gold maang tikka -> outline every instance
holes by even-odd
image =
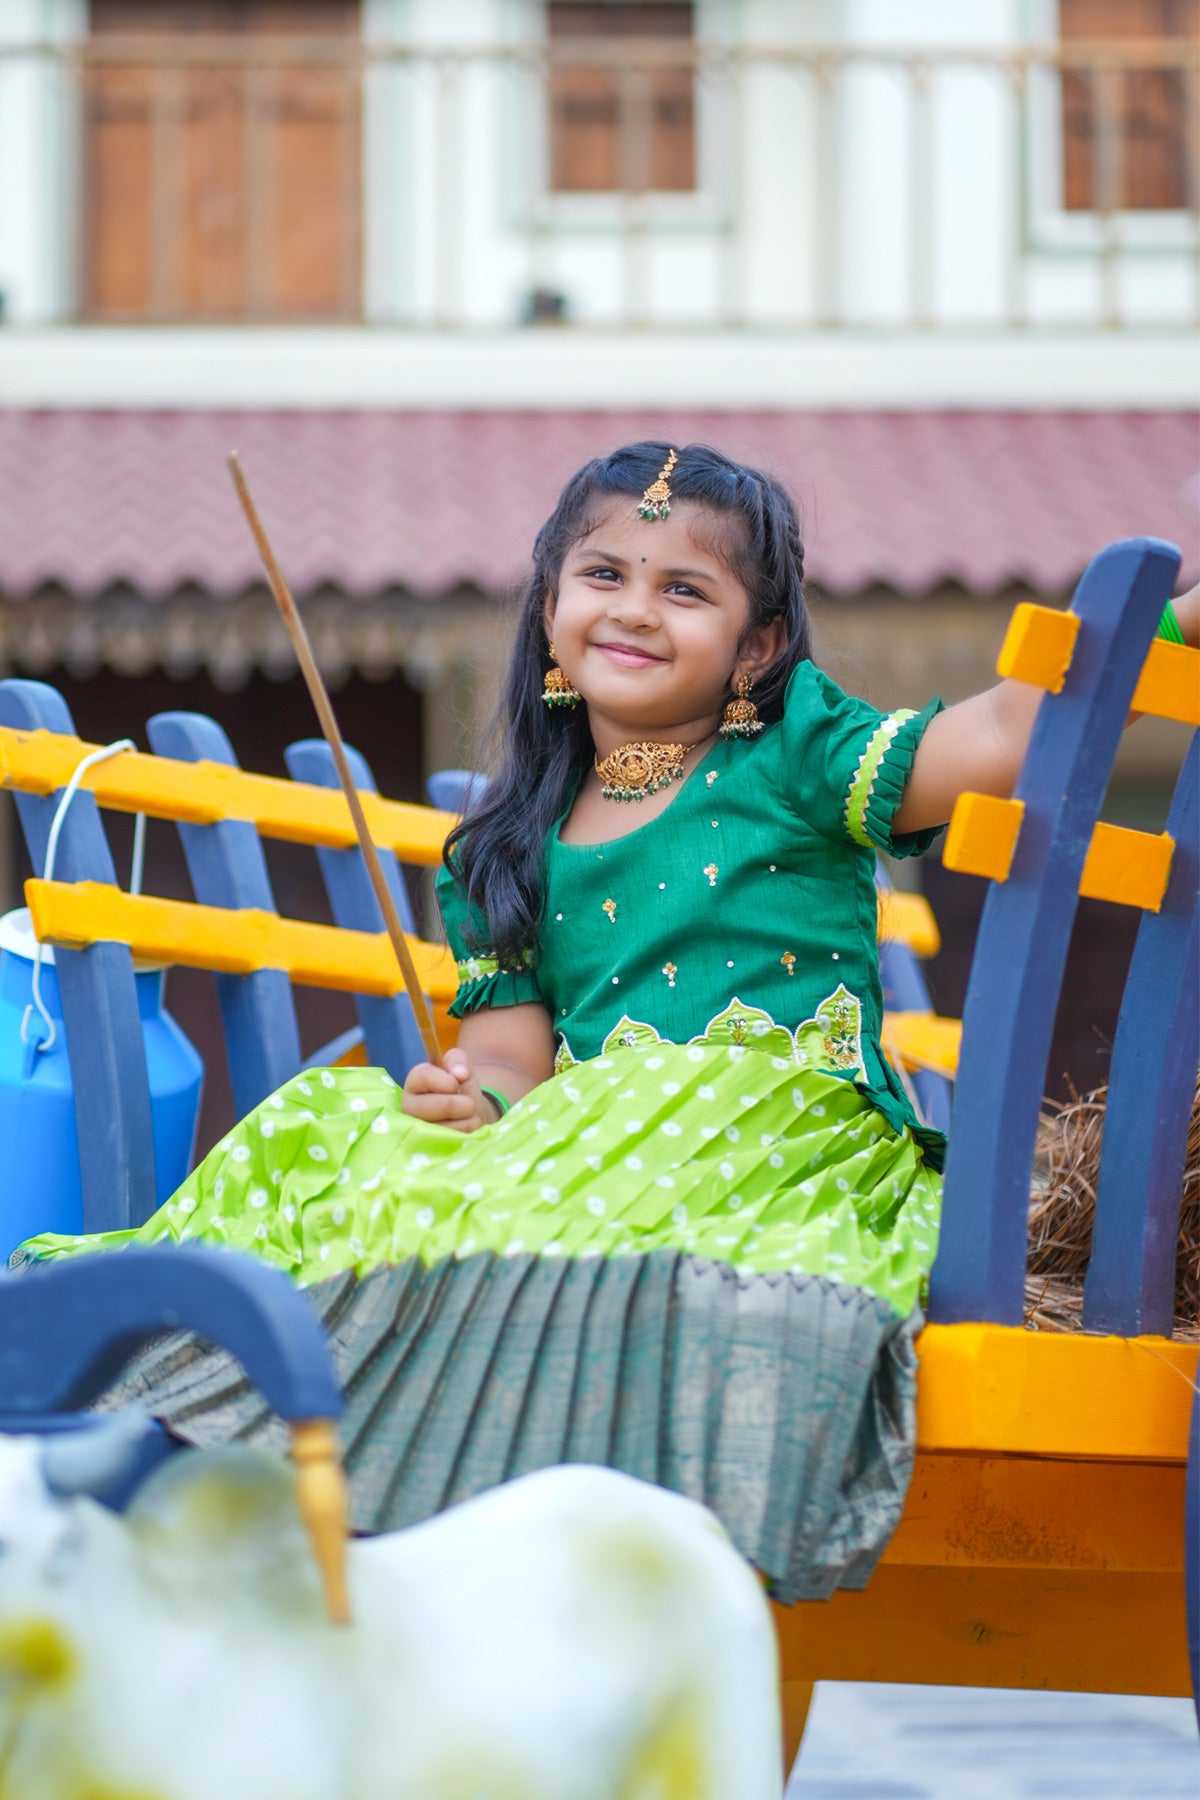
[[[554,646],[551,641],[548,648],[552,666],[545,673],[542,700],[548,706],[554,708],[572,708],[578,704],[582,697],[571,681],[569,676],[558,666]]]
[[[656,480],[645,490],[642,501],[637,510],[638,516],[647,521],[664,520],[669,516],[671,495],[669,485],[669,478],[678,460],[676,451],[671,448],[668,458]]]

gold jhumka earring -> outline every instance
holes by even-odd
[[[763,728],[763,722],[759,717],[756,705],[748,698],[753,684],[750,676],[744,672],[737,682],[737,697],[726,704],[719,734],[723,739],[755,737]]]
[[[669,478],[678,460],[676,451],[671,449],[668,458],[656,480],[645,490],[641,504],[637,508],[638,516],[647,521],[664,520],[669,516],[671,495],[669,485]]]
[[[554,646],[551,641],[548,648],[552,666],[545,673],[542,700],[548,707],[573,709],[583,697],[572,683],[569,677],[558,665]]]

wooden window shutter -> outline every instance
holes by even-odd
[[[552,67],[549,86],[550,120],[550,188],[557,192],[690,191],[696,186],[694,126],[694,76],[690,61],[638,69],[570,63]],[[573,41],[692,40],[695,31],[692,0],[605,0],[589,4],[552,0],[546,9],[551,46],[570,46]]]
[[[1175,210],[1193,203],[1188,180],[1189,159],[1196,155],[1195,98],[1186,71],[1150,68],[1099,72],[1067,70],[1062,77],[1063,177],[1064,206],[1069,210]],[[1200,37],[1200,0],[1059,0],[1060,33],[1064,45],[1089,41],[1165,43]],[[1110,118],[1111,160],[1104,157],[1104,122]]]
[[[361,82],[353,52],[359,29],[359,0],[212,0],[166,7],[153,0],[91,0],[92,41],[98,53],[86,61],[83,98],[83,312],[92,320],[354,319],[361,308]],[[247,41],[245,58],[214,50],[204,59],[202,36]],[[346,46],[346,59],[304,53],[318,39]],[[129,39],[129,58],[122,59],[120,39]]]

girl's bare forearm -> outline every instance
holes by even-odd
[[[898,832],[910,832],[946,824],[959,793],[970,791],[1008,797],[1020,771],[1042,694],[1040,689],[1012,680],[1004,680],[994,687],[950,707],[929,722],[893,823]]]
[[[477,1058],[472,1060],[472,1071],[482,1087],[497,1089],[511,1105],[523,1097],[547,1078],[549,1074],[536,1074],[523,1064],[504,1059],[489,1059]]]
[[[540,1005],[529,1003],[506,1008],[483,1008],[462,1020],[457,1046],[469,1060],[473,1076],[482,1086],[497,1089],[511,1105],[553,1074],[554,1046],[553,1029],[547,1011]]]
[[[1004,797],[1011,795],[1022,766],[1043,691],[1020,681],[1004,680],[992,688],[948,708],[931,721],[921,742],[894,824],[900,832],[921,830],[947,823],[958,795],[969,791]],[[1200,641],[1200,588],[1198,584],[1172,603],[1186,642],[1195,648]]]

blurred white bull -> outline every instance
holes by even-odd
[[[774,1635],[760,1587],[709,1513],[690,1501],[603,1469],[570,1465],[523,1477],[413,1529],[350,1545],[349,1576],[354,1625],[330,1626],[286,1465],[244,1448],[175,1456],[148,1481],[122,1517],[76,1491],[99,1483],[84,1441],[0,1437],[0,1792],[27,1800],[70,1800],[99,1794],[135,1800],[779,1800],[781,1780]],[[99,1429],[109,1456],[123,1454],[117,1419]]]

